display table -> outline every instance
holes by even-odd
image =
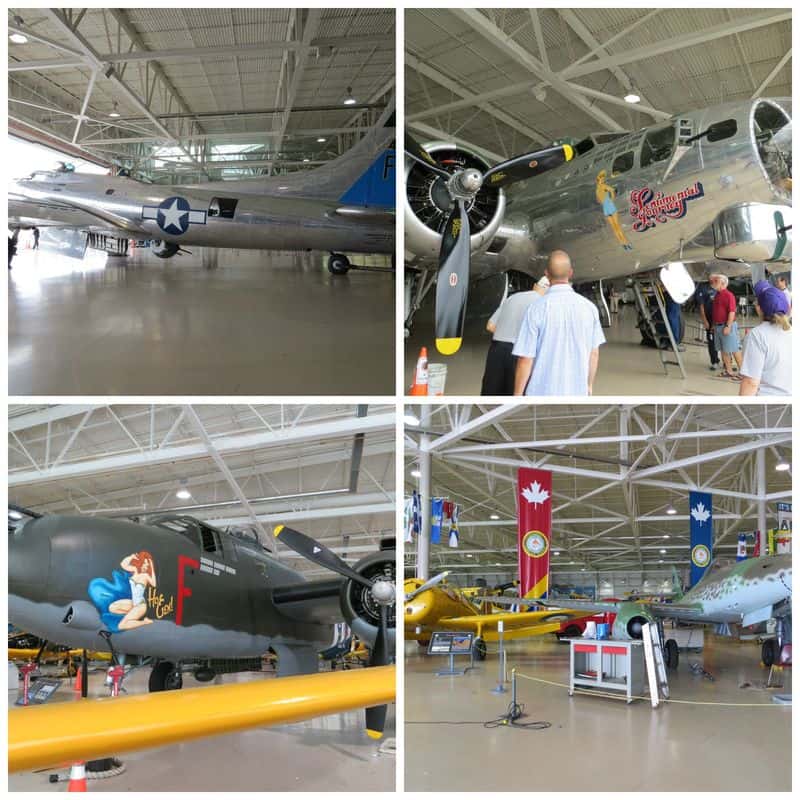
[[[605,693],[617,693],[629,703],[645,694],[645,669],[643,645],[641,641],[624,641],[581,639],[570,639],[570,670],[569,695],[573,695],[576,688],[601,690]]]

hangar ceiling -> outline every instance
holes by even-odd
[[[683,111],[756,96],[791,97],[791,9],[668,8],[652,9],[589,8],[529,9],[424,9],[407,9],[405,20],[406,75],[405,84],[407,123],[430,141],[440,139],[476,146],[494,162],[567,137],[581,139],[590,133],[638,129]],[[640,103],[633,105],[623,99],[626,94],[638,94]]]
[[[381,537],[394,537],[395,449],[394,406],[297,405],[109,405],[11,406],[9,410],[9,502],[43,513],[134,516],[146,511],[169,510],[204,519],[221,528],[232,526],[255,532],[269,549],[275,547],[271,528],[284,522],[322,541],[351,563],[378,549]],[[311,576],[328,574],[279,544],[277,555],[289,565]],[[183,500],[175,495],[182,489],[190,494]]]
[[[738,534],[758,529],[758,452],[764,453],[768,520],[774,527],[775,501],[791,499],[791,471],[775,471],[778,460],[791,461],[791,407],[787,405],[566,405],[433,406],[427,423],[419,407],[409,407],[421,425],[406,425],[405,493],[408,497],[419,482],[410,474],[418,465],[422,431],[430,432],[432,495],[451,500],[461,505],[459,549],[450,549],[445,534],[440,545],[431,545],[431,576],[448,568],[462,585],[478,577],[500,582],[517,576],[516,477],[518,466],[538,466],[553,472],[553,536],[551,569],[557,579],[614,578],[621,575],[664,577],[674,566],[681,571],[689,565],[689,490],[694,487],[713,493],[715,556],[734,557]],[[416,566],[415,547],[406,545],[406,574]]]
[[[220,179],[313,167],[347,151],[380,114],[394,91],[394,9],[157,8],[145,9],[76,9],[9,8],[9,32],[28,40],[22,43],[9,42],[9,132],[104,164],[126,166],[153,180]]]

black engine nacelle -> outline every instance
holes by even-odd
[[[342,585],[340,593],[340,604],[342,613],[347,624],[356,635],[369,646],[373,645],[376,639],[380,622],[380,605],[375,599],[370,589],[348,578]],[[353,569],[361,575],[370,580],[381,579],[387,581],[396,586],[395,550],[382,550],[365,557],[354,565]],[[394,649],[396,620],[396,605],[394,601],[388,608],[389,643],[390,653]]]
[[[153,240],[151,248],[154,255],[163,259],[170,258],[177,254],[180,249],[179,245],[161,240]]]

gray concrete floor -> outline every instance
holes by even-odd
[[[364,734],[364,711],[354,711],[283,726],[259,728],[155,749],[119,755],[126,769],[119,777],[89,781],[89,791],[316,791],[393,791],[395,784],[395,757]],[[9,774],[8,791],[66,791],[66,782],[50,784],[47,777],[55,771],[50,769],[38,772]],[[129,693],[146,693],[149,671],[141,668],[126,678],[125,687]],[[103,687],[104,673],[90,674],[90,696],[108,696]],[[278,679],[273,676],[246,674],[224,676],[223,682]],[[66,680],[51,702],[73,702],[74,695]],[[394,709],[392,705],[387,720],[386,737],[394,737]],[[184,686],[188,688],[200,685],[190,676],[184,676]],[[9,705],[16,700],[16,692],[9,692]],[[66,767],[59,774],[68,775]]]
[[[435,677],[434,672],[444,665],[444,659],[424,656],[414,643],[406,644],[405,689],[405,791],[791,791],[791,707],[770,704],[775,690],[739,687],[745,682],[760,688],[767,679],[767,670],[759,666],[760,647],[715,637],[706,632],[704,654],[681,654],[678,671],[669,673],[670,697],[694,701],[768,704],[757,708],[668,704],[652,710],[649,703],[576,695],[570,698],[566,689],[520,679],[518,701],[525,705],[526,721],[549,721],[552,727],[544,730],[522,730],[506,727],[488,730],[481,725],[428,724],[437,721],[488,720],[504,714],[511,694],[491,694],[498,681],[497,658],[493,653],[476,669],[461,677]],[[569,647],[549,637],[509,643],[507,666],[538,678],[563,683],[568,681]],[[714,683],[690,673],[688,661],[700,661],[715,678]],[[791,692],[791,670],[786,670],[786,687],[779,692]]]
[[[636,326],[637,313],[634,305],[624,305],[605,331],[607,342],[600,349],[600,362],[593,395],[612,396],[673,395],[677,396],[738,395],[739,385],[728,379],[717,377],[718,371],[711,373],[705,342],[694,339],[697,322],[695,315],[687,314],[686,351],[682,354],[688,378],[683,379],[677,366],[669,365],[669,375],[665,375],[657,350],[640,345],[641,337]],[[426,345],[430,362],[447,364],[446,395],[479,395],[487,350],[490,342],[489,334],[485,330],[486,318],[469,318],[465,326],[464,342],[459,353],[451,357],[440,356],[435,350],[433,324],[433,306],[428,302],[433,292],[415,317],[411,338],[406,340],[405,365],[405,390],[411,385],[420,348]],[[752,317],[740,323],[740,327],[748,327],[756,322]]]
[[[9,393],[13,395],[301,395],[394,394],[395,356],[395,283],[390,273],[352,272],[345,276],[331,276],[326,268],[327,254],[195,249],[193,254],[160,261],[147,250],[135,250],[128,258],[111,258],[91,250],[83,263],[42,251],[22,251],[9,274]],[[352,257],[356,263],[389,264],[386,257]]]

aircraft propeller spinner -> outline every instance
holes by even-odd
[[[380,623],[375,641],[370,650],[369,666],[385,666],[392,662],[389,644],[388,619],[389,607],[395,604],[395,586],[392,581],[383,579],[369,580],[350,567],[332,551],[310,537],[294,529],[279,524],[273,531],[275,536],[288,547],[309,560],[349,580],[355,581],[369,589],[372,597],[380,611]],[[366,729],[369,736],[376,739],[382,737],[387,711],[387,705],[366,708]]]
[[[571,160],[574,154],[570,145],[561,145],[518,156],[495,165],[484,173],[473,167],[450,172],[442,168],[422,146],[406,131],[405,138],[405,152],[412,159],[427,169],[438,174],[445,184],[453,205],[443,233],[439,257],[439,269],[437,278],[435,335],[437,350],[446,356],[458,352],[462,342],[470,271],[470,226],[468,208],[484,184],[497,188],[504,188],[516,182],[533,177]]]

